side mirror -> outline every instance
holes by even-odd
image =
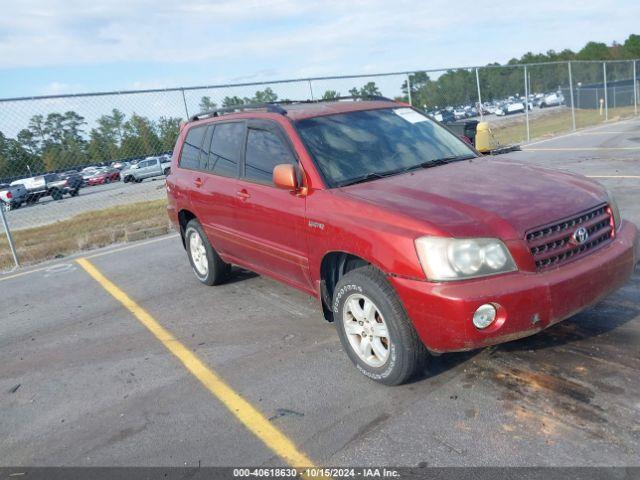
[[[295,191],[298,189],[298,185],[297,174],[295,166],[290,164],[279,164],[274,167],[273,174],[273,182],[276,187],[279,188],[291,191]]]

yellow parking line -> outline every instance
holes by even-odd
[[[261,413],[223,381],[214,371],[206,366],[199,358],[153,318],[150,314],[129,297],[126,293],[108,279],[86,258],[80,258],[75,261],[96,281],[138,319],[140,323],[148,329],[204,386],[211,393],[250,431],[270,449],[292,467],[314,467],[313,463],[304,453],[300,452],[294,444]]]

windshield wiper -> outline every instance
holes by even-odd
[[[372,172],[352,179],[340,184],[339,186],[342,187],[366,182],[374,179],[378,179],[393,175],[404,172],[404,170],[392,170],[394,171],[382,172]]]
[[[449,163],[476,158],[476,156],[468,155],[464,156],[452,156],[423,162],[419,164],[399,169],[392,170],[387,172],[372,172],[352,179],[338,185],[342,187],[366,182],[374,179],[378,179],[422,168],[428,168]]]
[[[445,157],[437,159],[426,161],[416,165],[408,168],[407,171],[422,168],[429,168],[446,164],[458,161],[468,160],[471,159],[476,158],[476,156],[468,155],[463,155],[461,156],[455,156]]]

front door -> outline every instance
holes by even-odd
[[[284,282],[308,291],[313,291],[313,286],[310,280],[306,235],[305,197],[274,187],[272,180],[272,175],[275,165],[284,163],[299,164],[284,133],[275,122],[252,120],[248,122],[244,161],[242,165],[237,194],[236,224],[240,241],[237,250],[249,268],[253,267],[275,277]]]

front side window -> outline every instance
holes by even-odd
[[[249,129],[247,139],[245,162],[245,177],[256,182],[272,184],[273,169],[276,165],[284,163],[295,164],[296,161],[290,150],[276,134],[268,130],[254,129]]]
[[[351,112],[311,118],[298,121],[296,126],[307,148],[315,160],[330,187],[343,186],[350,184],[408,171],[413,169],[437,165],[442,162],[472,158],[477,155],[461,140],[447,130],[413,109],[400,107]]]
[[[186,137],[182,150],[182,153],[180,161],[180,167],[188,169],[199,169],[199,159],[203,137],[206,129],[205,127],[194,127],[189,130]],[[141,162],[140,169],[148,166],[149,162]]]
[[[215,124],[215,128],[212,136],[208,158],[207,169],[219,175],[233,177],[237,175],[239,161],[242,149],[242,143],[244,139],[244,123],[238,122],[232,123],[223,123]]]

